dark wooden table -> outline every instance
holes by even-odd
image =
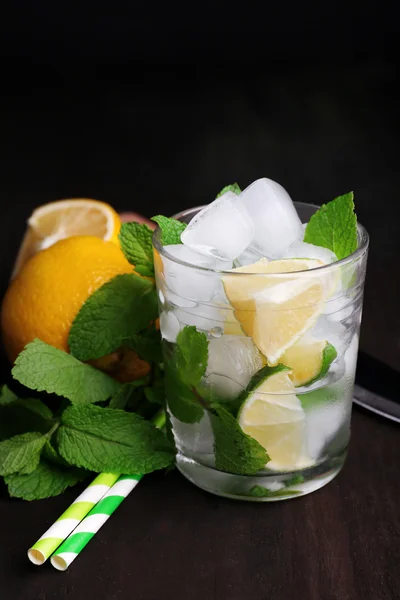
[[[227,87],[218,73],[189,81],[178,74],[152,73],[124,87],[107,80],[88,84],[86,75],[80,80],[24,79],[24,89],[10,90],[1,102],[0,177],[1,215],[1,291],[5,286],[27,217],[34,206],[59,197],[86,196],[107,200],[120,209],[142,209],[145,214],[167,213],[209,200],[217,189],[235,178],[244,184],[264,174],[284,183],[295,199],[320,203],[352,188],[356,191],[358,212],[372,239],[361,343],[362,350],[400,371],[399,278],[399,223],[397,139],[391,121],[398,111],[395,77],[388,64],[381,69],[375,64],[326,71],[274,72]],[[345,468],[332,483],[312,495],[280,503],[260,505],[217,498],[195,488],[176,472],[147,476],[66,573],[58,573],[51,566],[33,567],[26,558],[26,550],[77,496],[78,487],[57,498],[30,503],[9,499],[0,493],[0,600],[93,599],[106,600],[394,600],[400,597],[400,426],[354,407],[350,449]],[[6,381],[10,367],[1,361],[2,380]],[[223,100],[229,92],[229,106]]]
[[[303,498],[266,505],[232,501],[212,496],[194,487],[176,471],[166,476],[159,474],[146,477],[65,574],[57,572],[49,565],[34,567],[26,559],[26,550],[76,496],[77,488],[58,498],[30,503],[2,499],[0,503],[0,526],[2,559],[0,563],[1,600],[39,600],[62,599],[84,600],[91,597],[107,600],[187,600],[243,600],[250,598],[261,600],[277,599],[288,600],[394,600],[400,597],[399,555],[400,547],[400,524],[399,429],[397,425],[353,408],[353,433],[348,460],[341,474],[325,488]]]

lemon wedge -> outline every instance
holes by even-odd
[[[327,373],[332,362],[337,356],[336,348],[326,340],[317,340],[310,335],[306,335],[285,352],[281,358],[282,363],[291,369],[290,377],[295,387],[307,386],[324,377]]]
[[[293,383],[290,378],[290,369],[280,364],[274,367],[265,367],[254,376],[249,386],[249,390],[243,399],[243,403],[238,414],[238,421],[243,431],[258,441],[266,450],[271,460],[267,463],[266,467],[273,470],[290,470],[306,466],[310,466],[311,462],[306,453],[306,437],[305,414],[300,401],[295,394]]]
[[[331,285],[327,286],[323,276],[316,268],[322,266],[322,262],[314,259],[285,259],[273,261],[262,259],[256,263],[232,270],[231,275],[225,275],[222,279],[227,297],[234,310],[234,315],[245,334],[251,337],[258,348],[265,356],[269,364],[276,364],[287,349],[294,345],[315,323],[323,308],[325,300],[331,289]]]

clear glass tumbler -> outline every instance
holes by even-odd
[[[153,237],[167,395],[167,407],[177,450],[177,467],[192,483],[214,494],[253,501],[273,501],[295,497],[317,490],[333,479],[343,466],[349,441],[353,389],[356,366],[368,248],[368,233],[358,223],[358,247],[352,255],[335,263],[310,270],[269,274],[217,271],[191,265],[168,253],[168,246],[161,245],[159,228]],[[268,383],[257,387],[257,373],[278,373],[281,367],[274,364],[266,372],[267,360],[260,350],[265,335],[279,335],[299,316],[307,325],[298,343],[276,361],[290,369],[293,361],[303,369],[299,381],[293,381],[292,372],[286,369]],[[199,366],[201,382],[179,381],[179,370],[174,367],[181,333],[189,328],[201,333],[202,346],[207,348],[207,366],[191,364],[194,373]],[[300,219],[306,223],[318,207],[307,204],[295,203]],[[175,218],[188,223],[200,207],[181,212]],[[315,372],[315,356],[320,357],[319,375],[307,382],[307,369]],[[193,341],[193,348],[185,349],[187,361],[195,361],[198,349]],[[285,299],[295,294],[297,304],[281,303],[279,290],[284,290]],[[231,305],[225,292],[230,284],[238,301]],[[260,445],[268,455],[266,465],[260,464]],[[251,302],[255,294],[269,301],[261,303]]]

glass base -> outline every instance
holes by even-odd
[[[345,461],[347,449],[336,456],[332,456],[312,467],[292,472],[273,472],[250,476],[229,474],[204,465],[179,453],[176,458],[176,463],[179,470],[187,479],[200,488],[213,494],[234,499],[256,502],[270,502],[296,498],[314,492],[327,484],[339,473]]]

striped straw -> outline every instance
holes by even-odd
[[[51,557],[51,564],[58,570],[65,571],[114,512],[122,502],[136,486],[143,476],[138,474],[136,475],[122,475],[112,487],[76,528],[72,534],[66,539]]]
[[[119,474],[115,474],[101,473],[93,481],[76,499],[72,504],[46,532],[41,537],[28,551],[28,557],[31,562],[36,565],[42,565],[49,557],[77,526],[118,480]]]

